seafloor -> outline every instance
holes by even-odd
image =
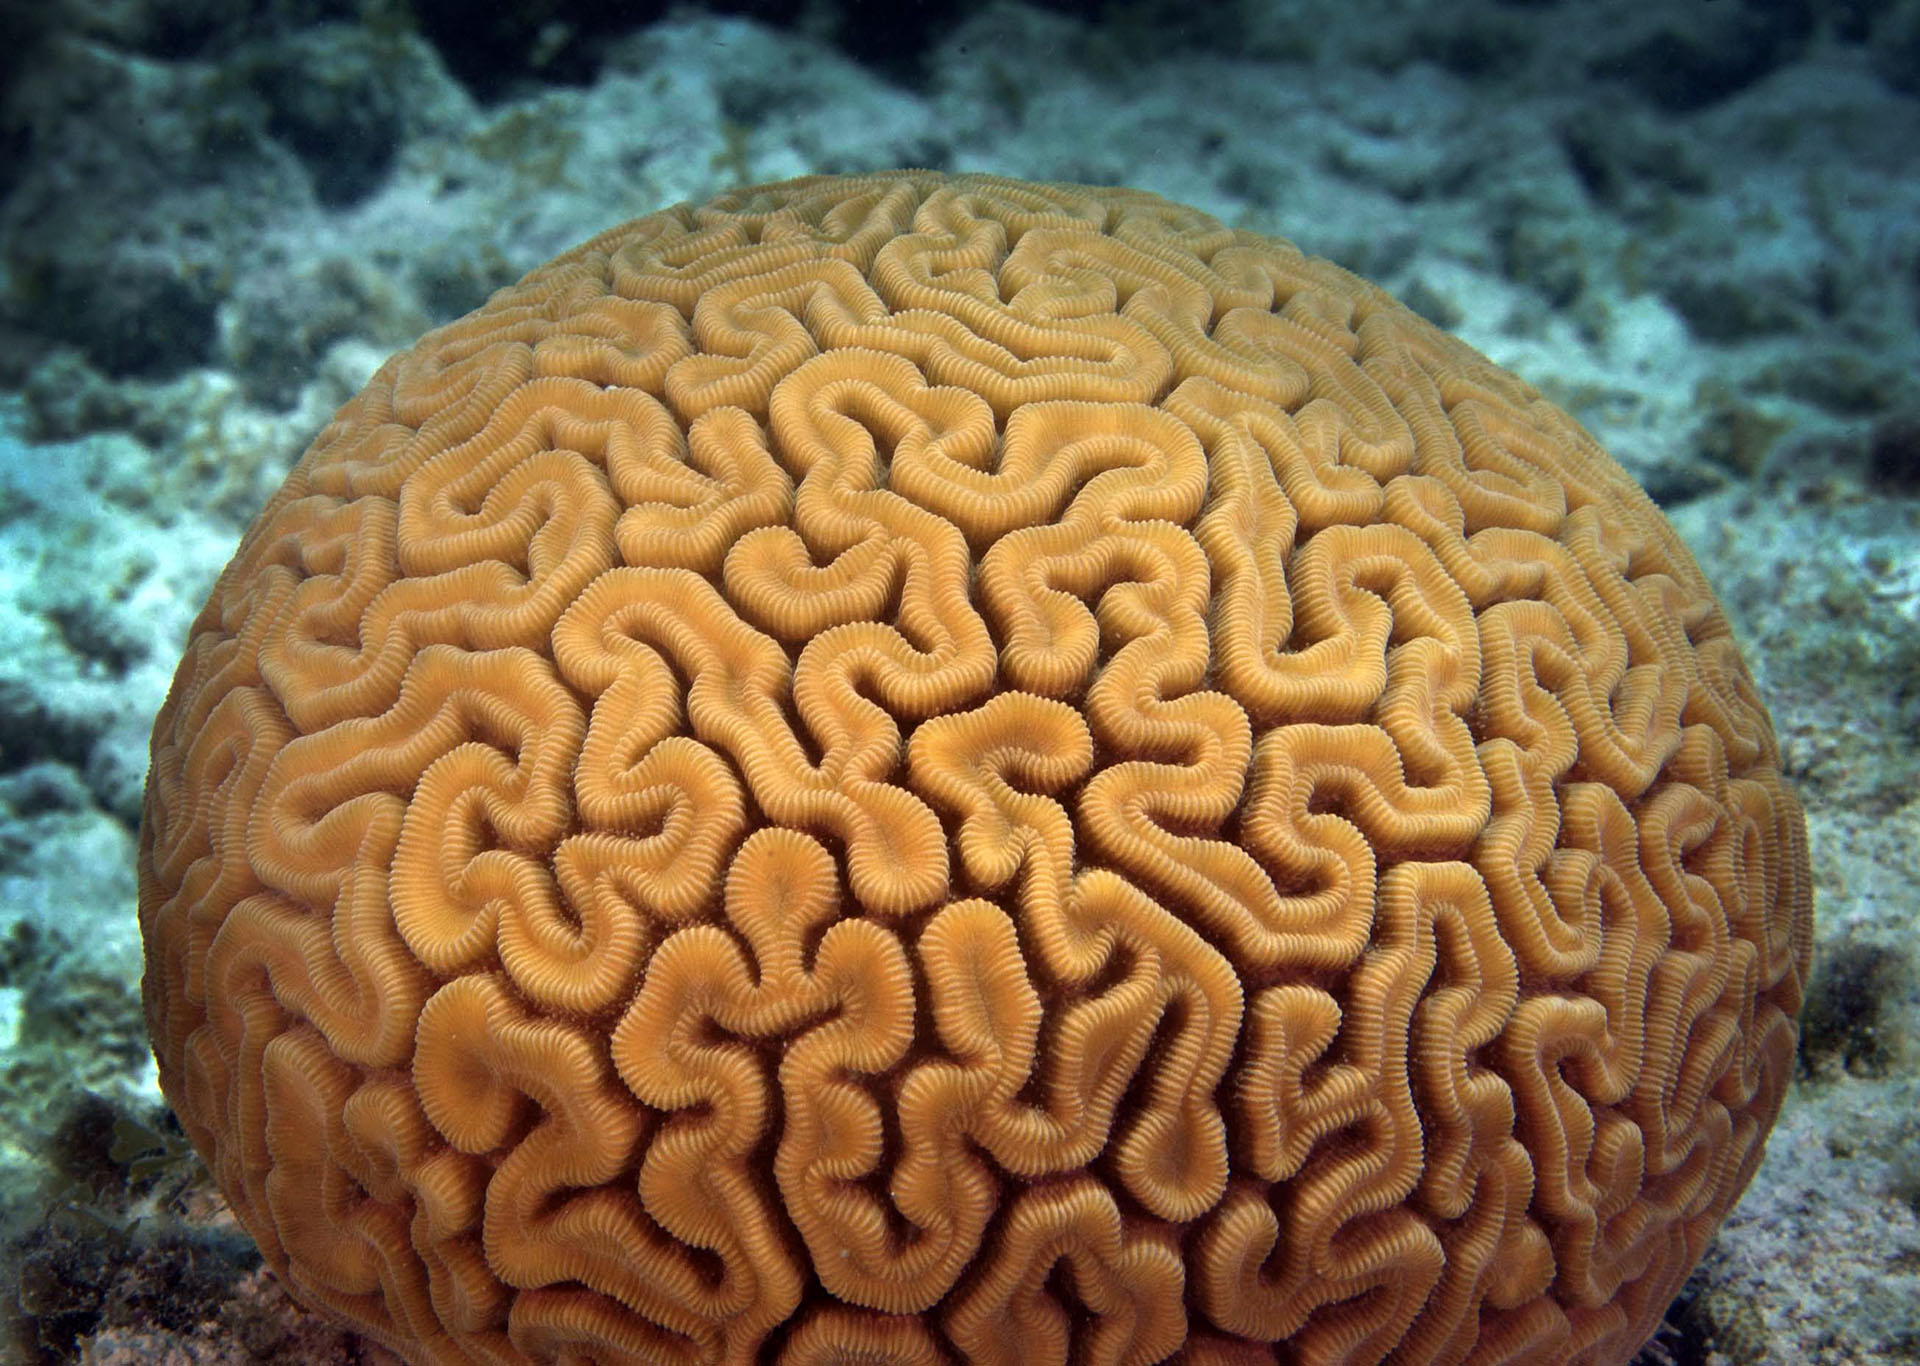
[[[903,164],[1140,186],[1295,241],[1370,277],[1543,389],[1591,428],[1664,504],[1717,585],[1772,709],[1811,827],[1820,929],[1799,1077],[1758,1177],[1674,1312],[1662,1349],[1679,1362],[1920,1362],[1920,492],[1920,4],[1913,0],[1719,0],[1715,3],[1343,0],[1205,5],[1122,0],[1076,14],[1022,5],[763,4],[764,21],[688,8],[332,0],[0,0],[0,1079],[0,1360],[123,1362],[352,1361],[364,1350],[292,1309],[217,1207],[158,1103],[140,1019],[132,860],[149,728],[192,615],[242,529],[313,433],[385,356],[570,244],[627,217],[752,180]]]

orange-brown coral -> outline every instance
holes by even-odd
[[[1366,283],[1284,245],[1139,193],[911,173],[763,186],[637,220],[584,244],[390,362],[324,431],[249,533],[198,622],[155,736],[140,868],[148,1014],[165,1090],[244,1223],[297,1296],[417,1362],[1458,1362],[1623,1362],[1642,1341],[1756,1165],[1788,1075],[1811,921],[1804,830],[1764,713],[1703,577],[1647,496],[1563,412]]]

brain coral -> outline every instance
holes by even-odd
[[[1644,493],[1561,410],[1369,285],[1292,248],[1141,193],[910,173],[762,186],[636,220],[575,249],[388,363],[322,433],[247,535],[199,619],[155,734],[140,866],[146,1005],[165,1092],[271,1266],[302,1300],[416,1362],[1145,1363],[1626,1361],[1756,1167],[1788,1076],[1811,926],[1805,833],[1764,712],[1703,576]]]

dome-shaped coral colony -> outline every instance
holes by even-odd
[[[565,255],[388,364],[316,440],[216,585],[156,728],[140,871],[148,1012],[166,1094],[269,1262],[301,1299],[418,1362],[877,1362],[1625,1361],[1645,1337],[1756,1165],[1788,1076],[1811,921],[1804,833],[1765,715],[1701,573],[1645,494],[1562,411],[1366,283],[1293,249],[1144,194],[912,173],[764,186],[636,220]]]

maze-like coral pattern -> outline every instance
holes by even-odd
[[[302,1299],[418,1362],[878,1363],[1623,1362],[1644,1338],[1755,1166],[1788,1075],[1811,923],[1804,831],[1765,715],[1702,576],[1645,494],[1560,410],[1369,285],[1299,251],[1139,193],[911,173],[766,186],[643,218],[590,241],[387,364],[321,435],[246,538],[199,620],[155,738],[140,870],[149,1016],[166,1092],[268,1261]]]

